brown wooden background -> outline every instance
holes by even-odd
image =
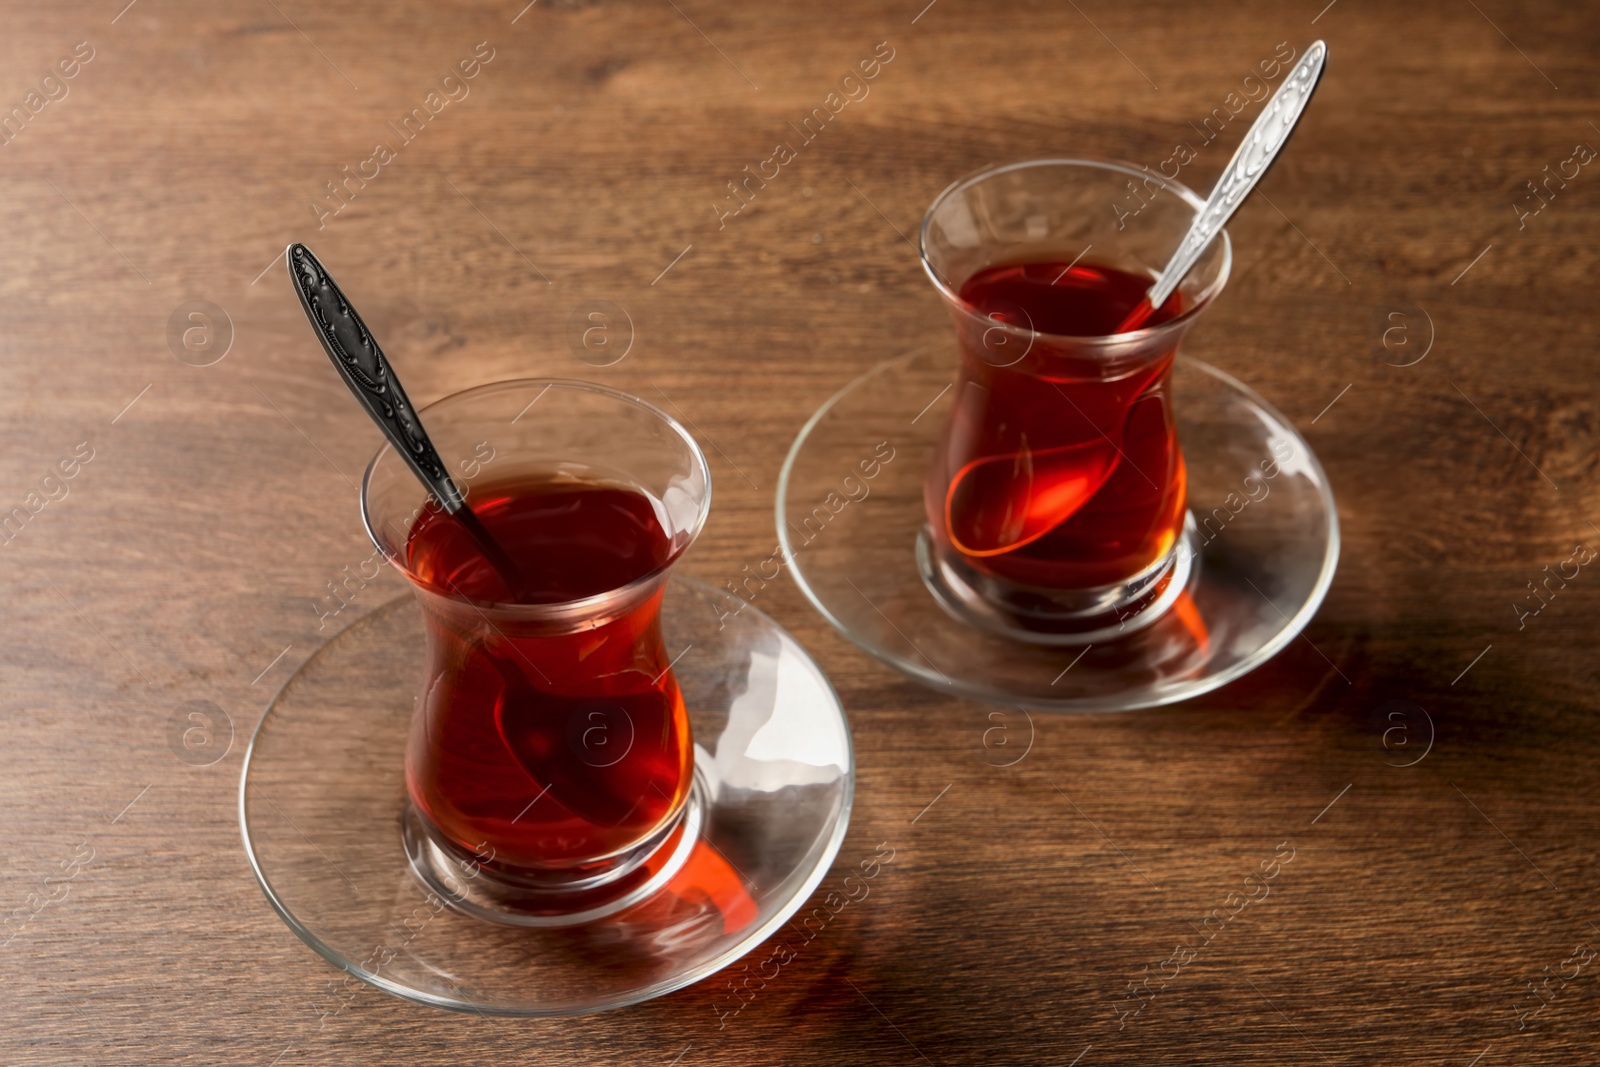
[[[1520,629],[1515,603],[1582,543],[1600,548],[1595,296],[1600,172],[1592,165],[1536,202],[1526,185],[1600,139],[1600,28],[1587,5],[1506,0],[980,3],[975,0],[738,4],[693,0],[308,3],[304,0],[11,2],[0,13],[0,106],[16,106],[82,40],[95,56],[0,152],[0,510],[45,503],[0,551],[6,603],[0,630],[0,905],[15,917],[0,956],[0,1062],[22,1064],[1154,1064],[1592,1064],[1600,948],[1595,625],[1600,569],[1587,567]],[[1300,47],[1327,38],[1330,71],[1287,156],[1232,225],[1239,258],[1231,287],[1191,336],[1190,351],[1246,379],[1300,424],[1330,470],[1345,530],[1342,568],[1308,636],[1252,677],[1180,708],[1108,718],[1034,717],[1031,751],[1025,719],[928,693],[855,652],[784,582],[758,602],[814,649],[850,708],[859,750],[859,799],[839,871],[890,845],[897,859],[760,997],[719,1030],[717,981],[603,1017],[529,1023],[447,1014],[369,992],[320,1029],[312,1003],[337,976],[273,915],[245,864],[234,811],[242,747],[271,693],[320,642],[315,602],[367,555],[352,482],[378,442],[315,346],[273,255],[303,238],[335,269],[422,402],[498,377],[579,374],[670,400],[715,449],[718,507],[688,570],[717,583],[772,552],[772,498],[783,451],[814,406],[862,368],[943,334],[942,314],[906,242],[935,192],[986,162],[1083,152],[1157,164],[1283,40]],[[882,41],[896,56],[833,125],[723,230],[711,203]],[[319,231],[312,201],[482,41],[495,57],[390,165]],[[1178,978],[1119,1030],[1116,1006],[1284,841],[1296,857]],[[625,307],[637,334],[626,360],[596,371],[568,348],[568,316],[593,299]],[[169,346],[169,319],[199,299],[222,308],[232,349],[213,366],[186,365]],[[220,763],[191,767],[171,747],[172,724],[195,699],[226,709],[234,742]],[[1208,188],[1240,132],[1237,126],[1180,176]],[[94,455],[65,488],[41,480],[82,441]],[[403,591],[386,575],[338,618],[339,624]]]

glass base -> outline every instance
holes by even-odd
[[[1156,622],[1190,586],[1196,558],[1194,547],[1194,520],[1191,512],[1176,546],[1163,558],[1134,579],[1116,586],[1078,592],[1064,605],[1049,604],[1050,610],[1023,610],[986,595],[980,577],[957,560],[941,557],[928,527],[924,525],[915,542],[918,571],[930,593],[957,621],[983,627],[1011,640],[1037,644],[1081,646],[1126,637]]]
[[[439,1007],[512,1016],[575,1014],[638,1003],[702,979],[750,952],[792,916],[824,877],[846,832],[853,788],[853,760],[845,715],[826,677],[794,639],[762,613],[703,583],[673,576],[664,595],[663,630],[690,715],[696,746],[696,782],[682,819],[640,863],[641,878],[557,891],[498,880],[492,863],[440,852],[409,805],[404,779],[404,754],[423,656],[423,621],[409,594],[380,608],[331,639],[286,683],[265,713],[247,754],[239,797],[246,852],[268,899],[295,933],[337,967],[393,995]],[[330,996],[323,1011],[337,1015],[350,993]]]
[[[953,343],[880,364],[848,385],[814,413],[790,449],[778,487],[777,526],[786,564],[806,596],[836,628],[865,651],[938,690],[987,701],[1047,710],[1091,712],[1126,710],[1178,702],[1222,686],[1267,661],[1298,634],[1323,600],[1336,568],[1340,539],[1333,497],[1320,463],[1293,425],[1248,387],[1206,363],[1179,356],[1172,378],[1173,410],[1188,472],[1187,575],[1175,573],[1152,605],[1093,634],[1051,635],[1013,628],[1003,619],[974,620],[974,606],[956,596],[917,545],[925,529],[923,480],[949,416],[958,357]]]
[[[615,914],[661,890],[682,870],[700,840],[706,797],[705,777],[698,764],[689,796],[682,810],[645,844],[632,850],[618,864],[608,864],[604,874],[575,878],[562,871],[558,877],[532,878],[522,871],[513,876],[451,848],[415,806],[408,803],[402,825],[403,843],[414,873],[433,891],[447,897],[457,909],[486,920],[521,926],[558,927],[580,925]]]

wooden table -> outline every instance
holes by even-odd
[[[6,1063],[1049,1064],[1592,1064],[1600,995],[1595,614],[1600,418],[1593,368],[1600,172],[1578,160],[1600,142],[1599,26],[1584,6],[1498,0],[986,5],[968,1],[762,6],[683,0],[317,4],[102,0],[9,7],[0,36],[0,107],[18,106],[0,146],[6,258],[0,277],[0,499],[7,598],[0,675],[4,744],[0,1060]],[[319,631],[328,585],[368,557],[352,483],[378,442],[317,350],[275,257],[289,240],[308,240],[354,296],[421,401],[511,375],[586,376],[666,402],[711,448],[719,504],[687,571],[718,583],[771,552],[774,482],[787,445],[811,410],[852,375],[947,330],[906,239],[950,179],[989,161],[1086,152],[1158,165],[1285,43],[1297,49],[1327,38],[1331,67],[1290,151],[1231,226],[1239,258],[1230,288],[1191,336],[1190,352],[1246,379],[1299,423],[1331,472],[1346,540],[1337,581],[1306,636],[1250,678],[1178,708],[1103,718],[1032,717],[1032,750],[1023,716],[938,697],[856,652],[785,581],[758,603],[810,646],[843,694],[858,742],[857,813],[825,891],[884,842],[896,854],[871,889],[735,1018],[718,980],[607,1016],[532,1022],[450,1015],[369,992],[325,1024],[311,1005],[338,975],[289,932],[265,903],[240,847],[235,798],[244,744],[273,691],[332,631],[404,591],[385,573]],[[893,55],[856,99],[734,216],[727,188],[875,51]],[[569,319],[600,299],[624,308],[635,333],[625,360],[593,369],[568,344]],[[1200,923],[1265,866],[1276,878],[1192,959]],[[198,700],[216,704],[209,743],[232,747],[208,766],[177,740]],[[1179,175],[1209,188],[1247,115]]]

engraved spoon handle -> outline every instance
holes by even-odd
[[[403,460],[439,501],[445,511],[460,522],[514,594],[523,587],[518,567],[466,504],[465,496],[446,468],[402,386],[372,334],[322,264],[303,243],[290,244],[286,254],[290,276],[305,313],[336,370]]]
[[[287,251],[290,274],[303,309],[336,370],[406,463],[452,515],[464,506],[464,495],[450,476],[377,342],[324,267],[304,244],[295,243]]]
[[[1320,39],[1312,44],[1276,91],[1245,136],[1181,243],[1149,292],[1148,301],[1151,310],[1162,306],[1274,161],[1309,102],[1325,64],[1327,47]]]

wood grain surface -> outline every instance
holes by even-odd
[[[1530,0],[979,3],[974,0],[736,4],[705,0],[153,1],[7,2],[0,19],[0,160],[0,505],[6,608],[0,627],[0,908],[0,1061],[9,1064],[1136,1064],[1425,1064],[1446,1067],[1594,1063],[1600,990],[1596,653],[1600,531],[1594,277],[1600,253],[1600,87],[1593,6]],[[404,591],[385,573],[332,618],[328,586],[369,559],[353,485],[378,439],[325,362],[275,258],[292,239],[309,242],[357,303],[419,403],[507,376],[581,376],[638,392],[687,420],[712,457],[718,503],[686,572],[719,583],[772,552],[774,483],[788,443],[817,404],[867,366],[945,336],[943,314],[906,239],[947,182],[987,162],[1086,153],[1159,166],[1181,141],[1197,148],[1179,180],[1208,189],[1256,105],[1207,146],[1196,129],[1286,43],[1297,50],[1323,36],[1330,67],[1292,146],[1234,222],[1235,276],[1187,348],[1250,383],[1298,423],[1329,469],[1345,534],[1339,576],[1306,636],[1249,678],[1175,709],[1067,719],[952,701],[901,678],[840,638],[785,579],[756,602],[806,642],[838,686],[856,732],[859,784],[852,828],[823,892],[886,843],[894,862],[735,1017],[721,979],[608,1015],[538,1022],[446,1014],[369,990],[327,1021],[314,1005],[341,976],[293,936],[264,901],[241,848],[235,798],[244,745],[273,692],[335,629]],[[878,75],[734,216],[728,189],[878,50]],[[614,366],[589,366],[568,329],[597,300],[625,310],[633,344]],[[181,737],[197,701],[213,704],[208,766]],[[1203,918],[1257,895],[1189,959]],[[1265,897],[1244,876],[1273,870]]]

